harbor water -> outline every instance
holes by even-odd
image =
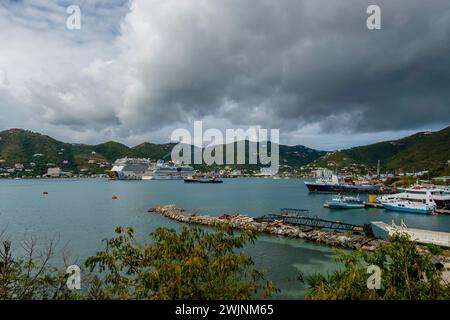
[[[82,264],[87,257],[104,248],[103,239],[112,237],[116,226],[132,226],[135,230],[137,238],[141,240],[148,239],[146,236],[157,227],[179,228],[181,224],[147,212],[149,208],[163,204],[174,204],[190,211],[211,215],[240,213],[256,217],[271,213],[277,213],[281,207],[309,209],[311,215],[327,219],[363,225],[372,221],[383,221],[389,223],[394,219],[399,224],[401,219],[409,227],[450,232],[450,216],[431,216],[392,212],[374,208],[346,210],[331,210],[323,207],[324,202],[332,198],[329,194],[309,194],[302,180],[296,179],[283,179],[239,178],[224,180],[223,184],[186,184],[182,181],[113,181],[98,179],[4,180],[0,180],[0,229],[6,237],[18,244],[26,237],[31,236],[37,237],[41,243],[57,239],[59,248],[70,257],[71,262]],[[333,260],[335,249],[303,241],[262,235],[255,245],[247,246],[246,250],[255,260],[257,268],[265,270],[267,275],[281,291],[275,298],[303,298],[304,286],[298,279],[301,273],[304,277],[312,272],[330,272],[338,267]],[[116,200],[111,199],[113,195],[117,196]]]

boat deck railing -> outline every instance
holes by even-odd
[[[283,208],[281,209],[280,210],[280,214],[299,214],[303,213],[304,214],[308,214],[309,212],[309,210],[307,209],[289,208]]]
[[[304,226],[316,228],[329,229],[340,231],[348,231],[354,233],[363,233],[368,236],[373,236],[373,233],[371,224],[359,225],[352,224],[339,221],[326,220],[318,217],[319,216],[311,216],[307,214],[309,210],[304,209],[285,208],[281,209],[279,214],[270,214],[266,216],[257,219],[263,221],[272,222],[279,221],[285,224],[300,226]]]

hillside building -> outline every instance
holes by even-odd
[[[71,172],[67,172],[61,171],[62,170],[58,167],[52,167],[47,169],[47,174],[44,176],[51,177],[72,177],[72,173]]]

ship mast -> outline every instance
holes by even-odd
[[[380,160],[378,160],[377,167],[377,176],[380,177]]]

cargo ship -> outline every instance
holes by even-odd
[[[361,184],[361,185],[344,182],[342,178],[339,178],[335,173],[329,177],[320,178],[312,182],[305,182],[306,187],[308,188],[309,192],[328,193],[345,193],[368,194],[377,194],[381,193],[381,187],[378,185]]]

